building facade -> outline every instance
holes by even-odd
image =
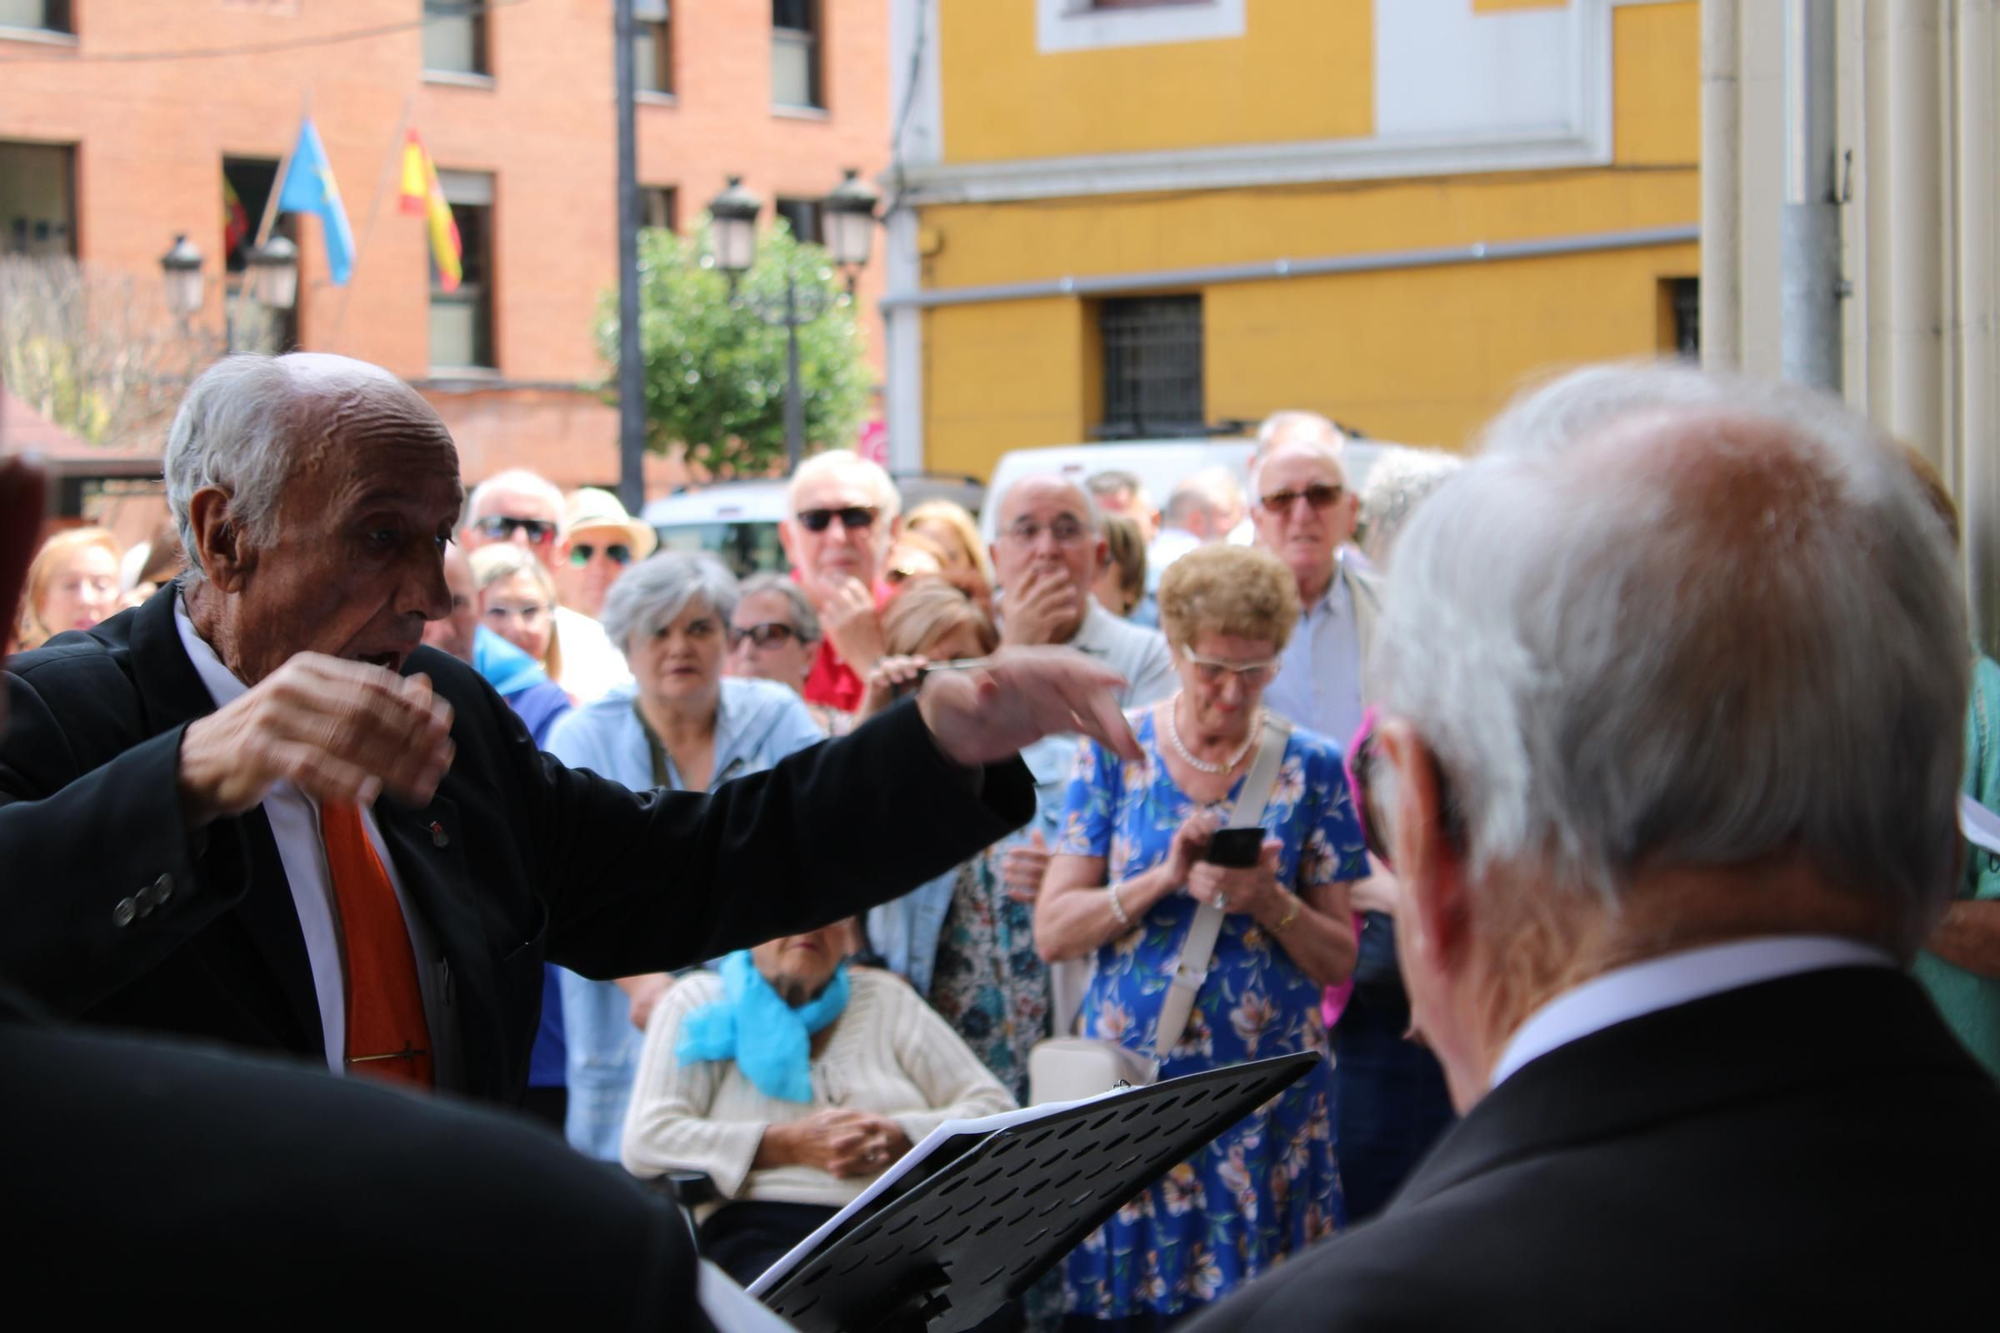
[[[595,387],[609,376],[594,339],[600,299],[616,282],[616,146],[612,0],[0,0],[0,250],[71,254],[90,267],[157,284],[162,252],[183,232],[202,250],[211,293],[200,318],[220,324],[226,261],[235,269],[305,113],[316,123],[347,209],[357,249],[350,282],[333,286],[318,218],[283,218],[303,253],[298,303],[289,331],[297,346],[373,360],[417,385],[453,429],[469,479],[515,465],[535,467],[566,486],[617,480],[617,414]],[[887,16],[881,0],[637,0],[638,158],[643,211],[650,225],[686,226],[734,174],[802,229],[817,226],[816,204],[852,166],[873,177],[888,163]],[[415,129],[434,159],[464,242],[464,283],[446,293],[431,261],[423,220],[397,210],[398,166],[405,127]],[[882,291],[880,250],[858,284],[866,309]],[[879,324],[863,322],[880,365]],[[656,488],[676,472],[657,459]]]
[[[1375,438],[1456,447],[1526,379],[1554,365],[1692,347],[1698,335],[1699,7],[1695,0],[894,0],[891,69],[899,72],[896,154],[889,168],[889,443],[897,464],[983,473],[1007,448],[1242,429],[1276,408],[1314,408]]]

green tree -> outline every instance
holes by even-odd
[[[651,228],[641,232],[639,252],[641,321],[648,446],[657,453],[683,445],[689,464],[716,476],[762,476],[784,465],[783,409],[787,371],[785,328],[761,320],[751,304],[773,312],[783,309],[787,274],[797,286],[802,309],[825,311],[798,329],[807,450],[850,445],[871,395],[871,381],[849,297],[821,247],[797,242],[782,223],[761,235],[754,267],[739,281],[734,303],[728,282],[709,256],[707,221],[685,236]],[[601,298],[597,334],[601,354],[614,369],[605,389],[615,403],[619,326],[615,290]]]

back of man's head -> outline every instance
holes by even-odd
[[[1398,540],[1374,664],[1387,714],[1406,721],[1434,756],[1451,798],[1472,893],[1491,880],[1618,917],[1639,910],[1639,886],[1660,876],[1728,878],[1733,899],[1699,927],[1714,935],[1793,932],[1866,934],[1905,955],[1924,937],[1951,891],[1969,657],[1960,588],[1944,531],[1894,447],[1836,400],[1802,389],[1667,365],[1581,370],[1518,401],[1488,428],[1482,454],[1417,508]],[[1763,894],[1760,867],[1789,866],[1824,893]],[[1674,906],[1660,925],[1653,952],[1682,947]],[[1825,930],[1847,909],[1868,928]]]

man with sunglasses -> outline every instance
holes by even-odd
[[[1618,1329],[1955,1327],[1991,1301],[2000,1175],[2000,1087],[1955,1039],[1907,967],[1951,899],[1960,849],[1958,806],[1971,653],[1962,584],[1947,535],[1892,441],[1833,396],[1679,365],[1590,367],[1533,393],[1486,429],[1482,454],[1422,502],[1396,541],[1377,645],[1382,719],[1357,774],[1370,828],[1396,874],[1399,948],[1415,1015],[1464,1114],[1377,1219],[1302,1255],[1186,1327],[1193,1333],[1241,1329]]]
[[[1252,461],[1252,520],[1258,542],[1278,556],[1293,572],[1303,609],[1300,622],[1284,652],[1279,675],[1267,692],[1270,706],[1294,722],[1326,736],[1346,748],[1360,724],[1362,711],[1361,669],[1377,599],[1351,543],[1358,514],[1358,498],[1346,487],[1342,435],[1332,422],[1314,413],[1286,412]]]
[[[472,490],[459,540],[468,551],[493,543],[512,542],[529,551],[561,585],[570,547],[564,535],[564,501],[560,490],[545,478],[527,469],[510,469],[483,480]],[[554,616],[562,667],[558,682],[579,704],[590,702],[631,678],[629,669],[591,614],[559,604]]]
[[[561,605],[593,620],[599,619],[606,594],[627,568],[651,555],[658,545],[653,528],[629,515],[615,495],[593,486],[574,490],[566,499],[559,533],[561,558],[554,574]]]
[[[901,499],[892,480],[880,466],[849,450],[828,450],[803,461],[795,472],[789,487],[790,517],[779,524],[779,537],[798,582],[819,615],[823,635],[803,692],[806,701],[852,714],[865,696],[864,678],[885,653],[879,613],[890,592],[881,577],[890,548],[901,529]]]

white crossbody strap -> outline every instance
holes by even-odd
[[[1153,1046],[1155,1066],[1162,1062],[1180,1041],[1207,971],[1226,912],[1212,904],[1202,904],[1197,909],[1164,999]],[[1279,716],[1266,710],[1261,744],[1231,813],[1229,827],[1247,827],[1260,824],[1277,780],[1291,725]]]

